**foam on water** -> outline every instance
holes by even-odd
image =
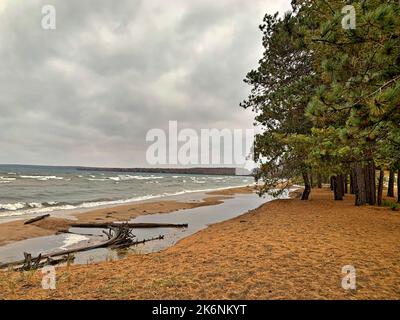
[[[23,179],[35,179],[40,181],[55,180],[61,180],[65,179],[63,177],[51,176],[28,176],[20,175],[19,177]]]
[[[81,242],[86,241],[90,238],[89,237],[81,235],[73,234],[68,234],[63,241],[63,245],[59,248],[62,250],[68,250],[69,248],[70,247],[76,244]]]

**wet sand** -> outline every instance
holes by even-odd
[[[240,193],[249,193],[253,192],[253,188],[249,187],[241,187],[208,192],[204,194],[201,201],[156,200],[137,202],[111,207],[96,209],[80,213],[69,214],[75,219],[73,220],[55,217],[57,213],[53,216],[29,225],[24,225],[24,220],[19,220],[0,224],[0,246],[17,241],[38,237],[53,235],[60,231],[68,229],[71,223],[94,223],[120,221],[127,221],[141,215],[160,213],[167,213],[175,211],[219,204],[224,199]],[[191,196],[195,198],[194,194],[189,194],[185,196],[190,200]]]
[[[213,225],[181,241],[167,250],[146,255],[131,255],[122,260],[83,266],[57,267],[57,289],[50,291],[41,289],[41,273],[0,273],[0,298],[19,299],[400,299],[400,213],[386,208],[353,206],[354,197],[347,195],[345,201],[333,202],[331,191],[325,190],[313,190],[310,201],[302,201],[298,199],[278,200],[266,204],[257,209],[233,219]],[[341,287],[342,269],[344,265],[353,265],[357,272],[357,290],[347,291]]]

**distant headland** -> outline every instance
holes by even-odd
[[[204,168],[200,167],[194,168],[116,168],[94,167],[76,167],[77,170],[94,171],[124,172],[150,173],[156,173],[179,174],[188,174],[211,175],[220,175],[243,176],[250,176],[251,172],[247,169],[226,167],[220,168]]]

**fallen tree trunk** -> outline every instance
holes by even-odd
[[[77,223],[75,224],[71,224],[70,227],[81,228],[97,228],[104,229],[122,226],[123,225],[127,226],[132,229],[137,228],[187,228],[189,224],[174,224],[152,223]]]
[[[26,225],[42,220],[48,217],[50,217],[50,214],[44,214],[46,215],[39,216],[28,220],[24,222],[24,225]]]

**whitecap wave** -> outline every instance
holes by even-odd
[[[131,175],[117,175],[119,176],[108,177],[108,179],[115,181],[120,181],[137,180],[153,180],[162,179],[165,177],[159,176],[149,176]]]
[[[23,202],[0,204],[0,212],[1,210],[10,211],[15,211],[23,209],[39,209],[47,207],[57,206],[60,203],[53,201],[51,202],[47,202],[41,203],[35,202],[27,203]]]
[[[106,181],[109,179],[101,178],[89,178],[86,180],[91,181]]]
[[[14,211],[22,209],[26,207],[26,203],[22,202],[17,202],[19,203],[7,204],[0,204],[0,210],[3,210]]]
[[[4,181],[11,182],[16,180],[16,178],[12,178],[0,176],[0,181]]]
[[[25,179],[34,179],[40,181],[57,180],[61,180],[65,179],[63,177],[53,176],[43,176],[25,175],[21,175],[20,178]]]

